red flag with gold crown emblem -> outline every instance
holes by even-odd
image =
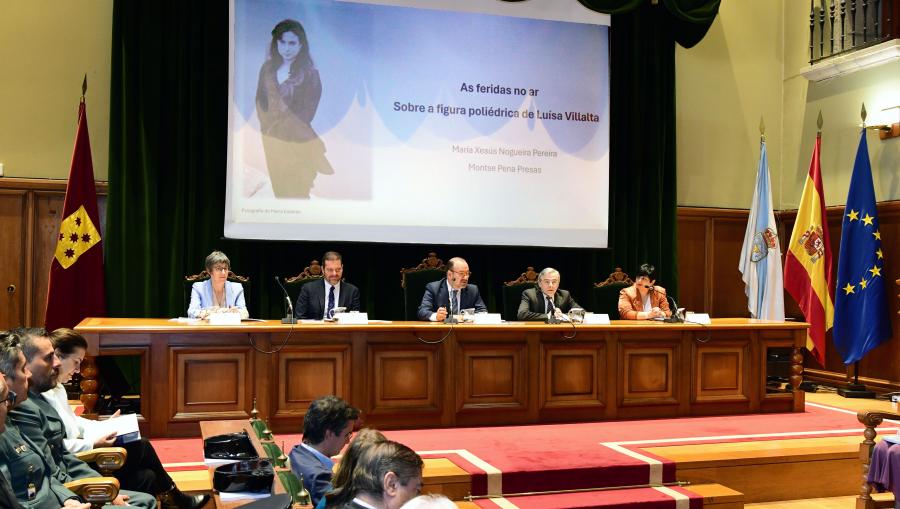
[[[57,245],[51,262],[45,321],[45,326],[49,331],[61,327],[75,327],[84,317],[106,315],[102,241],[86,114],[85,103],[83,97],[79,109],[77,130]]]

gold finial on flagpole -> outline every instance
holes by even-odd
[[[86,73],[85,73],[82,86],[82,94],[81,98],[82,102],[86,99],[85,98],[87,87],[87,78]]]
[[[866,122],[867,114],[866,110],[865,105],[866,104],[862,103],[861,112],[860,111],[862,122],[862,127],[865,128],[866,126]]]
[[[761,142],[765,142],[765,129],[764,118],[761,116],[759,127],[760,137]]]
[[[822,112],[820,109],[818,113],[817,122],[818,134],[821,134],[822,127],[823,125],[823,117]]]

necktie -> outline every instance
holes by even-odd
[[[326,316],[328,318],[333,318],[335,303],[335,287],[331,286],[330,288],[327,307]]]
[[[555,307],[551,298],[550,297],[545,295],[545,298],[547,309],[548,314],[553,315],[555,310]]]
[[[452,315],[458,313],[458,305],[457,301],[458,295],[459,290],[454,289],[451,291],[450,302],[450,314]]]

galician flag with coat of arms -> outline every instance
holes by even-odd
[[[79,109],[77,130],[57,245],[51,262],[45,321],[45,326],[49,331],[62,327],[73,327],[87,316],[105,316],[106,312],[102,241],[89,138],[85,103],[82,98]]]
[[[772,205],[770,182],[765,141],[761,141],[760,157],[755,187],[741,254],[739,266],[748,300],[748,308],[752,318],[784,321],[783,282],[781,260],[781,252]]]

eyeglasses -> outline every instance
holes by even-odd
[[[7,404],[7,408],[11,408],[12,406],[15,402],[17,398],[17,394],[13,391],[8,389],[8,393],[6,398],[4,401],[0,401],[0,403],[5,403]]]
[[[229,269],[228,267],[220,266],[215,266],[217,267],[213,267],[210,272],[222,272],[226,273],[230,270]]]
[[[457,271],[451,270],[451,272],[461,277],[470,277],[472,274],[472,272],[466,271]]]

